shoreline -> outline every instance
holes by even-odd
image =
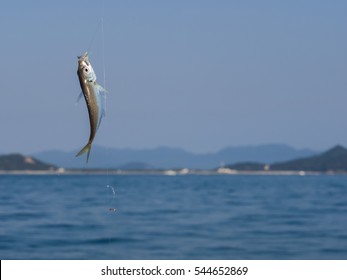
[[[282,176],[295,176],[318,175],[347,175],[347,172],[333,171],[324,172],[312,171],[293,171],[289,170],[277,171],[265,170],[257,171],[242,171],[229,169],[205,170],[186,169],[140,170],[130,170],[108,169],[65,169],[61,168],[56,170],[0,170],[0,176],[3,175],[156,175],[173,176],[196,175],[203,175],[207,176],[216,175],[232,175],[236,176],[241,175],[245,175]]]

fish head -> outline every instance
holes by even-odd
[[[96,79],[96,77],[93,69],[92,66],[89,61],[87,52],[86,51],[83,55],[78,57],[78,75],[82,77],[83,79],[88,81],[90,82],[94,82]]]

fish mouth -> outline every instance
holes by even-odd
[[[83,55],[79,56],[78,55],[78,59],[79,61],[83,61],[88,60],[88,52],[86,51]]]

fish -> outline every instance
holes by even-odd
[[[90,128],[90,134],[88,142],[76,155],[76,157],[80,156],[85,153],[87,153],[87,158],[86,160],[88,164],[90,153],[92,144],[102,119],[105,115],[105,94],[107,91],[100,85],[96,81],[96,76],[92,66],[89,61],[88,52],[83,53],[85,54],[78,56],[78,68],[77,73],[82,91],[80,97],[83,95],[85,99],[88,111],[89,116]]]

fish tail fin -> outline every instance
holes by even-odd
[[[92,143],[90,142],[88,142],[76,155],[76,157],[80,156],[85,153],[87,153],[87,164],[89,159],[91,147]]]

